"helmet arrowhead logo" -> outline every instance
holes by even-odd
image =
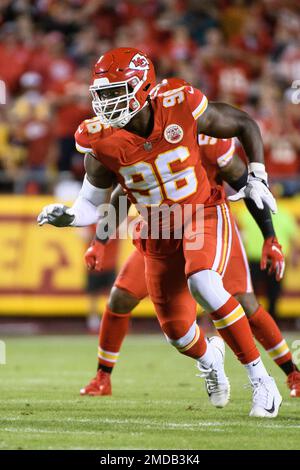
[[[141,55],[137,53],[132,59],[129,65],[130,70],[131,69],[142,70],[148,70],[149,68],[149,63],[146,57]]]

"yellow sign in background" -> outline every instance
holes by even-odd
[[[88,311],[88,300],[85,293],[86,271],[83,259],[86,243],[81,233],[82,229],[74,228],[58,228],[47,225],[39,227],[36,222],[37,215],[43,206],[54,202],[53,198],[32,196],[1,196],[0,201],[0,315],[60,315],[86,315]],[[131,240],[122,240],[119,252],[118,268],[125,260],[133,248]],[[154,311],[150,301],[146,299],[134,312],[138,315],[153,315]],[[99,311],[103,310],[105,303],[105,297],[99,297]]]
[[[88,310],[88,301],[84,291],[86,274],[83,258],[86,244],[79,229],[71,228],[58,228],[46,225],[39,228],[36,223],[36,216],[44,205],[52,203],[53,199],[49,197],[27,196],[1,196],[0,201],[0,248],[1,252],[0,263],[0,315],[86,315]],[[290,264],[287,270],[284,283],[284,295],[281,300],[279,309],[281,316],[293,316],[300,315],[300,256],[299,262]],[[133,248],[130,240],[122,240],[119,253],[118,268],[124,262]],[[136,315],[154,315],[151,301],[147,299],[139,305],[135,311]],[[284,203],[289,210],[294,214],[300,223],[300,199],[295,199]],[[99,306],[100,312],[104,307],[105,299],[100,297]],[[235,205],[234,212],[241,210],[242,205]],[[298,248],[300,252],[300,239]]]

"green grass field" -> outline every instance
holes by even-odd
[[[7,365],[0,365],[0,449],[7,449],[300,449],[300,399],[289,399],[283,373],[264,355],[265,362],[276,379],[284,398],[279,417],[274,420],[261,420],[248,417],[251,401],[251,390],[244,387],[248,380],[243,369],[227,350],[226,369],[232,384],[232,398],[230,404],[223,410],[213,408],[209,402],[201,379],[195,376],[197,372],[193,361],[180,355],[159,336],[128,336],[125,341],[120,360],[113,374],[113,397],[79,397],[79,390],[94,374],[97,337],[61,336],[6,339]]]

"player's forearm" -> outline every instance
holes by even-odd
[[[248,210],[256,222],[262,233],[264,239],[271,237],[276,237],[275,230],[274,228],[270,210],[264,203],[264,209],[258,209],[254,201],[250,199],[243,199],[246,205]]]
[[[91,225],[98,222],[100,216],[99,211],[99,207],[104,204],[107,204],[109,201],[111,193],[111,188],[99,188],[92,185],[89,181],[86,174],[81,189],[81,190],[72,207],[68,210],[69,214],[74,215],[74,219],[71,225],[74,226],[86,226]]]
[[[84,161],[86,172],[81,189],[72,207],[67,210],[69,214],[74,216],[74,218],[70,225],[79,227],[92,225],[98,222],[101,215],[100,211],[101,207],[109,202],[112,190],[112,185],[113,177],[112,173],[90,154],[86,154]]]
[[[90,155],[86,153],[84,162],[86,171],[81,190],[72,207],[67,211],[75,216],[71,226],[86,226],[94,224],[99,221],[100,215],[99,208],[109,202],[112,190],[112,173],[104,167],[100,162]]]
[[[227,182],[232,188],[238,191],[247,184],[248,176],[248,171],[247,167],[244,162],[240,159],[238,155],[234,154],[231,159],[226,165],[219,168],[219,173],[223,180]]]
[[[263,143],[260,131],[258,126],[255,121],[247,115],[243,117],[240,126],[240,131],[238,136],[237,136],[241,143],[249,160],[251,169],[251,163],[259,163],[264,164],[264,152]]]

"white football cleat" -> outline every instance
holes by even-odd
[[[270,418],[275,418],[278,414],[279,409],[282,402],[282,398],[280,394],[276,384],[273,378],[269,376],[265,376],[257,379],[251,379],[250,381],[253,391],[253,397],[252,408],[250,412],[249,416],[253,417]]]
[[[206,369],[197,361],[197,366],[201,373],[199,376],[205,379],[206,389],[211,402],[215,407],[222,408],[228,404],[230,397],[230,384],[224,370],[225,346],[223,341],[218,335],[207,339],[212,347],[215,357],[215,361],[210,368]]]

